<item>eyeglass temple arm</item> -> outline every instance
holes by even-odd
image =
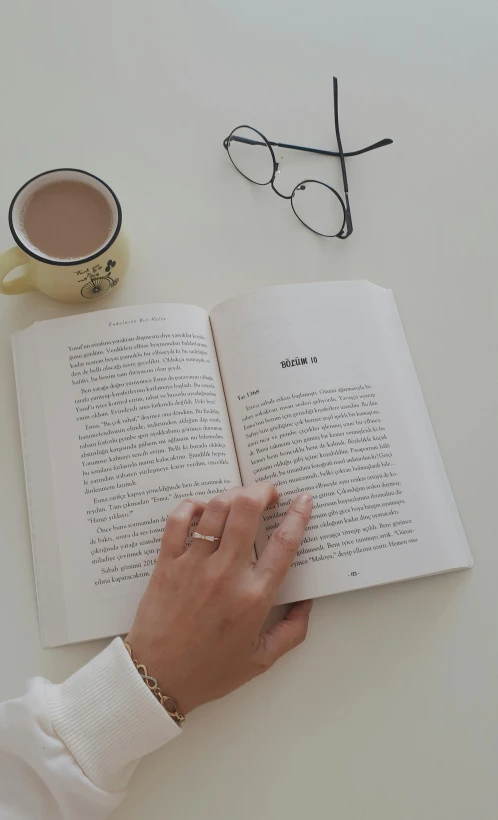
[[[337,236],[339,239],[346,239],[352,234],[353,228],[351,212],[349,200],[349,192],[347,176],[345,159],[339,125],[338,81],[336,77],[333,78],[334,90],[334,124],[340,159],[346,205],[345,216],[345,226]]]
[[[341,153],[332,151],[276,142],[268,141],[269,145],[295,150],[335,157],[339,157]],[[387,138],[361,149],[350,152],[344,152],[343,156],[348,157],[357,156],[375,149],[389,145],[393,143],[392,139]],[[251,145],[258,145],[263,146],[267,143],[236,136],[231,136],[231,140]],[[228,148],[228,137],[224,142],[225,148]]]

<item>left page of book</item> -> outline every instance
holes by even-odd
[[[136,608],[154,567],[166,518],[178,501],[187,496],[207,498],[241,482],[208,316],[201,308],[180,304],[120,308],[38,323],[14,336],[13,340],[38,599],[43,643],[50,646],[124,633],[130,628]]]

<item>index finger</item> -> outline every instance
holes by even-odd
[[[282,521],[271,537],[256,565],[255,571],[268,581],[270,587],[275,591],[283,580],[294,559],[301,544],[304,533],[311,516],[313,501],[312,496],[308,493],[302,493],[293,500]]]

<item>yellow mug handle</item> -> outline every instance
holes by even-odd
[[[21,265],[28,265],[31,260],[18,246],[15,246],[0,255],[0,293],[7,295],[15,295],[27,292],[35,289],[29,277],[29,273],[26,269],[22,275],[8,282],[3,281],[10,271]]]

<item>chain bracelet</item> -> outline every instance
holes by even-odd
[[[149,690],[156,698],[170,716],[180,727],[185,720],[185,717],[179,710],[176,700],[172,697],[167,695],[163,695],[157,681],[153,676],[149,675],[146,666],[133,658],[131,646],[124,641],[124,645],[135,667],[147,686]]]

